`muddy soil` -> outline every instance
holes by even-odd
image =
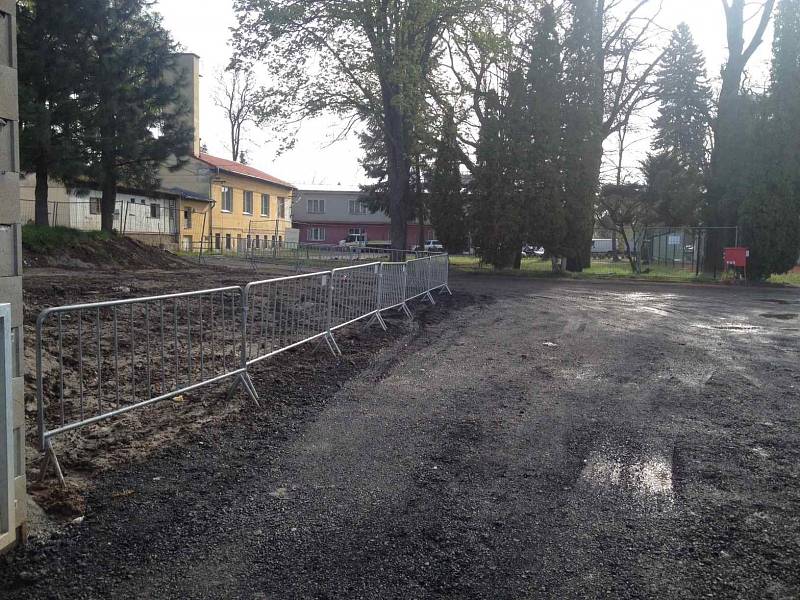
[[[1,561],[0,574],[8,598],[174,598],[524,598],[651,597],[792,598],[800,596],[800,375],[797,320],[775,315],[800,314],[800,298],[795,290],[525,280],[479,275],[453,278],[454,298],[422,312],[418,330],[395,334],[367,353],[353,352],[376,332],[352,343],[338,367],[324,358],[297,369],[289,357],[279,370],[255,374],[255,384],[270,400],[261,410],[247,409],[178,439],[143,460],[113,468],[99,477],[87,500],[84,520]]]

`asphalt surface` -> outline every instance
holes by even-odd
[[[292,385],[273,386],[274,376],[256,372],[255,381],[264,396],[277,388],[268,407],[206,430],[146,461],[105,474],[88,500],[85,519],[55,537],[0,561],[1,596],[12,598],[497,598],[691,597],[800,598],[800,372],[799,365],[800,297],[795,290],[545,281],[474,275],[453,280],[456,297],[424,312],[420,328],[396,337],[373,356],[309,374]]]

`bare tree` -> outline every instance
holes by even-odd
[[[214,99],[217,106],[223,110],[229,123],[230,131],[230,149],[232,160],[244,162],[246,153],[242,148],[242,144],[248,125],[260,125],[261,121],[258,112],[260,100],[257,94],[257,84],[252,70],[240,65],[235,65],[219,75],[217,81],[217,91]]]

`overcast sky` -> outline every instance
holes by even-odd
[[[158,0],[157,7],[174,38],[187,51],[197,53],[201,59],[201,138],[212,154],[229,157],[226,149],[227,129],[224,114],[214,105],[215,75],[226,66],[231,54],[230,30],[236,23],[231,0]],[[268,132],[253,131],[245,147],[249,152],[249,162],[254,166],[297,185],[309,183],[353,185],[364,181],[363,173],[358,164],[359,147],[355,139],[349,139],[328,145],[338,131],[336,122],[331,119],[305,123],[296,147],[281,156],[276,156],[277,145],[271,140]],[[665,0],[665,7],[660,23],[670,29],[682,21],[688,23],[698,44],[706,57],[709,76],[716,80],[727,55],[724,17],[720,0]],[[751,63],[750,70],[754,78],[763,79],[768,68],[770,41],[769,36]],[[646,150],[646,142],[640,150]]]

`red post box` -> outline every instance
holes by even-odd
[[[726,268],[728,267],[741,268],[746,269],[750,253],[749,248],[743,247],[729,247],[724,249],[724,260]]]

